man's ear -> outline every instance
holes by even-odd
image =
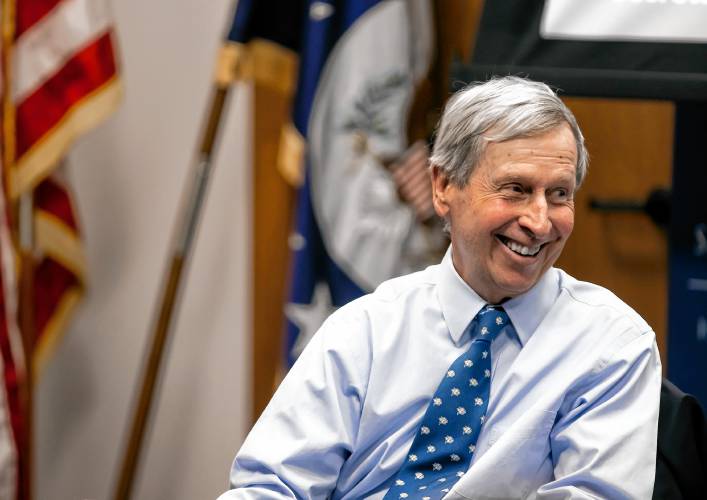
[[[449,189],[451,186],[449,179],[439,166],[435,165],[432,165],[431,170],[432,192],[432,200],[435,211],[439,217],[444,218],[446,217],[449,211]]]

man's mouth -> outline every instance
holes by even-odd
[[[526,257],[533,257],[537,255],[545,244],[540,244],[536,245],[528,246],[523,245],[511,239],[501,235],[495,235],[501,243],[502,243],[512,251],[517,254]]]

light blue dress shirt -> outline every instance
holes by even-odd
[[[494,365],[488,410],[468,472],[454,486],[445,499],[650,499],[654,482],[661,367],[653,331],[640,316],[606,289],[577,280],[552,267],[531,290],[502,304],[515,327],[505,327],[491,345]],[[456,274],[449,251],[440,265],[384,283],[374,292],[336,311],[315,335],[278,390],[238,452],[230,474],[232,490],[221,495],[220,500],[282,498],[382,499],[406,456],[429,401],[450,364],[469,347],[471,340],[464,328],[486,303]]]

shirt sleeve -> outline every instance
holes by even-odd
[[[231,490],[222,495],[218,500],[250,499],[327,498],[335,488],[342,465],[350,454],[355,442],[365,389],[370,349],[365,316],[353,303],[344,307],[327,320],[314,336],[284,380],[249,434],[234,461],[230,475]]]
[[[615,499],[650,499],[654,484],[661,375],[661,366],[654,333],[650,331],[634,338],[615,351],[613,355],[599,365],[585,383],[568,398],[569,406],[556,424],[550,436],[555,480],[539,488],[533,498],[548,499],[610,498]]]

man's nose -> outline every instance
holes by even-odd
[[[519,223],[523,229],[527,232],[529,236],[539,239],[549,236],[552,229],[552,224],[549,218],[547,201],[544,195],[542,196],[537,195],[530,198],[523,210],[523,212],[519,219]]]

